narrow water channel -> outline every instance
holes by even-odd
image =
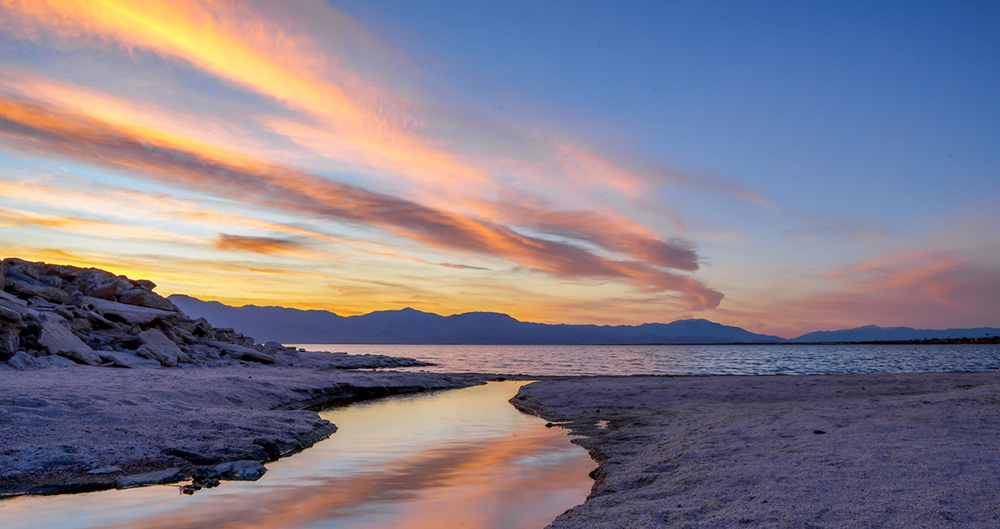
[[[519,412],[507,402],[524,382],[501,382],[465,389],[384,399],[330,410],[321,414],[340,428],[337,433],[306,451],[268,465],[269,472],[258,482],[225,482],[217,489],[205,489],[192,496],[180,496],[177,486],[156,486],[130,490],[47,497],[23,497],[0,501],[0,525],[5,529],[181,529],[462,528],[542,528],[563,511],[584,501],[592,483],[586,474],[596,466],[583,449],[570,443],[565,430],[545,427],[542,420]]]

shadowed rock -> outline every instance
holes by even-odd
[[[162,366],[169,367],[176,365],[180,362],[187,362],[189,358],[178,346],[159,330],[155,329],[149,329],[138,334],[138,339],[144,344],[137,351],[138,355],[158,361]]]
[[[94,311],[107,318],[129,324],[147,325],[158,319],[171,319],[175,320],[180,318],[181,313],[145,307],[131,305],[103,299],[86,296],[81,299],[83,307]]]
[[[100,356],[92,349],[75,335],[71,330],[61,323],[49,319],[41,323],[41,331],[38,340],[39,345],[47,349],[50,353],[60,355],[80,363],[91,365],[99,365],[101,361]]]

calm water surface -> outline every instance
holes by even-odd
[[[314,344],[297,346],[312,350],[340,351],[357,354],[375,353],[412,357],[439,365],[417,369],[442,372],[461,371],[539,375],[618,375],[651,374],[700,375],[717,374],[802,374],[906,372],[988,371],[1000,369],[1000,345],[742,345],[588,346],[384,345],[361,345]]]
[[[596,466],[583,449],[571,443],[564,429],[544,427],[543,420],[519,412],[507,402],[524,382],[505,382],[458,390],[378,400],[331,410],[321,414],[340,428],[333,436],[300,453],[267,465],[270,471],[258,482],[224,482],[219,488],[201,490],[193,496],[181,496],[176,486],[158,486],[127,490],[47,497],[23,497],[0,501],[0,526],[4,529],[193,529],[448,528],[542,528],[566,509],[583,502],[593,482],[586,474]]]

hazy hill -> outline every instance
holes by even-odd
[[[868,341],[897,341],[920,340],[956,338],[979,338],[993,336],[1000,336],[1000,329],[994,328],[947,329],[943,330],[919,329],[907,327],[891,327],[885,328],[874,325],[869,325],[862,327],[832,331],[820,331],[808,333],[791,340],[795,342],[845,342]]]
[[[229,327],[263,341],[276,341],[284,343],[373,343],[396,344],[571,344],[735,343],[783,342],[781,337],[753,333],[737,327],[727,326],[700,319],[681,320],[670,323],[652,323],[635,326],[558,325],[522,322],[504,314],[477,312],[445,316],[409,309],[374,312],[366,315],[343,317],[327,311],[305,310],[269,306],[263,307],[251,305],[234,307],[215,302],[205,302],[189,296],[173,295],[168,298],[191,317],[205,317],[216,326]]]

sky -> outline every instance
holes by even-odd
[[[155,281],[161,294],[181,293],[234,305],[253,304],[329,310],[344,315],[408,307],[441,314],[488,310],[545,323],[635,324],[701,318],[784,337],[869,324],[931,328],[1000,326],[1000,4],[993,2],[460,2],[200,0],[0,0],[0,249],[3,256],[99,268]]]

